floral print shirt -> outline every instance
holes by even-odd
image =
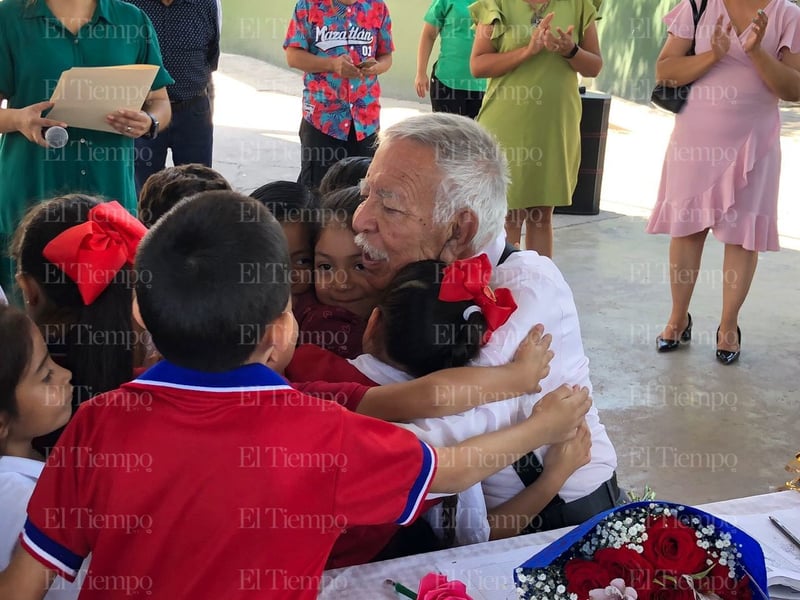
[[[391,33],[391,22],[387,6],[383,0],[359,0],[348,6],[336,0],[298,0],[284,42],[284,48],[296,47],[315,55],[333,57],[349,54],[354,64],[392,53],[394,49]],[[355,124],[357,140],[362,140],[379,130],[380,86],[377,76],[370,76],[359,79],[344,78],[332,72],[304,74],[303,117],[316,129],[336,139],[347,140],[350,134],[351,122]]]

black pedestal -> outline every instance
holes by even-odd
[[[576,188],[572,198],[572,206],[556,207],[554,212],[560,214],[595,215],[599,213],[599,208],[611,97],[610,95],[592,92],[581,92],[582,106],[582,116],[580,125],[581,143],[581,159]]]

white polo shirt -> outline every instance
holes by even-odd
[[[18,538],[26,519],[28,502],[45,463],[36,460],[7,456],[1,456],[0,461],[0,530],[0,571],[6,568],[18,543]],[[60,577],[56,577],[44,600],[75,600],[79,595],[81,576],[74,582],[69,582]]]
[[[549,375],[541,382],[542,392],[479,406],[457,415],[416,420],[401,426],[413,432],[421,439],[435,446],[450,446],[472,437],[517,423],[529,416],[533,406],[542,396],[564,384],[585,386],[592,390],[589,374],[589,360],[584,354],[577,311],[570,288],[553,262],[533,251],[513,252],[502,265],[497,265],[506,243],[503,234],[477,254],[486,253],[493,267],[491,282],[493,288],[510,288],[518,307],[506,323],[497,330],[472,364],[479,366],[492,366],[506,364],[511,360],[521,342],[535,324],[543,323],[545,332],[553,336],[550,348],[554,352]],[[558,493],[565,502],[571,502],[587,495],[611,478],[617,466],[616,452],[598,415],[596,397],[586,419],[592,437],[591,462],[573,473]],[[524,484],[511,466],[485,479],[482,485],[486,506],[491,509],[508,500],[524,489]],[[373,357],[359,357],[351,362],[368,377],[380,384],[402,380],[398,370],[383,366]],[[548,446],[534,450],[541,462]]]

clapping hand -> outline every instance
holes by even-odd
[[[750,34],[744,42],[742,46],[744,50],[748,55],[760,49],[761,45],[768,22],[768,18],[765,11],[763,9],[759,9],[756,16],[753,20]]]
[[[533,28],[528,46],[526,48],[528,58],[529,57],[536,55],[545,47],[545,42],[548,36],[550,28],[550,24],[554,17],[554,12],[549,12],[537,26]]]
[[[565,32],[560,27],[556,28],[557,35],[548,30],[548,34],[545,36],[544,43],[546,49],[551,52],[566,56],[572,51],[575,46],[575,42],[573,38],[574,25],[570,25]]]
[[[716,60],[720,60],[728,53],[731,43],[730,36],[733,26],[730,21],[724,29],[722,25],[723,21],[723,17],[721,14],[718,18],[713,31],[711,39],[711,48]]]

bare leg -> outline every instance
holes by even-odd
[[[508,243],[518,248],[519,248],[521,238],[522,224],[525,218],[525,209],[512,209],[507,212],[505,225],[506,237]]]
[[[534,250],[541,255],[552,258],[553,252],[553,232],[552,225],[553,207],[549,206],[542,206],[540,207],[533,207],[526,209],[525,226],[525,241],[526,249],[530,250]]]
[[[758,259],[758,252],[746,250],[740,245],[725,244],[723,270],[723,304],[717,349],[735,351],[739,350],[737,331],[738,315],[750,288],[755,272]]]
[[[672,299],[672,308],[669,320],[661,334],[663,339],[677,340],[688,325],[688,318],[689,306],[701,264],[702,253],[708,229],[688,236],[671,238],[669,253],[670,269],[670,287]]]

